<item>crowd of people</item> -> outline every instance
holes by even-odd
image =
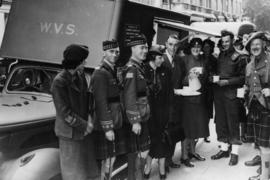
[[[55,77],[51,89],[56,110],[55,132],[59,139],[60,157],[62,176],[64,180],[110,179],[114,163],[117,156],[126,154],[128,163],[128,180],[150,179],[153,158],[158,159],[159,177],[165,179],[171,168],[179,168],[180,164],[173,161],[176,143],[181,142],[181,155],[180,162],[185,166],[191,168],[195,166],[190,160],[205,161],[204,157],[196,152],[196,143],[199,138],[203,138],[205,142],[209,144],[209,120],[213,117],[216,127],[217,138],[220,143],[220,151],[210,158],[214,160],[230,157],[228,165],[233,166],[238,164],[239,149],[243,142],[254,143],[256,148],[260,151],[260,155],[245,163],[247,166],[260,165],[260,169],[257,176],[250,177],[250,180],[268,180],[270,173],[270,57],[267,47],[269,39],[265,32],[253,32],[242,36],[240,40],[236,41],[233,33],[223,29],[220,41],[217,45],[220,52],[218,56],[214,55],[215,42],[208,39],[192,38],[188,44],[183,45],[177,34],[171,34],[163,45],[157,45],[148,46],[146,37],[142,34],[131,37],[127,44],[131,51],[130,58],[125,66],[116,68],[120,53],[119,43],[115,40],[108,40],[103,42],[103,58],[100,65],[94,71],[90,78],[82,71],[89,52],[87,46],[73,44],[67,47],[63,53],[64,59],[62,63],[64,69]]]

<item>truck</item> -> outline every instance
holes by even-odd
[[[0,51],[1,58],[0,63],[0,180],[61,180],[59,157],[58,142],[53,130],[56,115],[50,90],[50,86],[56,74],[61,71],[62,52],[67,45],[74,43],[87,45],[91,51],[87,60],[86,69],[89,79],[95,67],[99,65],[102,58],[102,41],[110,39],[117,39],[120,45],[121,53],[119,65],[124,65],[130,55],[130,51],[125,45],[131,37],[139,33],[144,33],[148,40],[148,44],[157,43],[163,44],[170,33],[176,33],[183,37],[189,35],[187,31],[171,25],[167,22],[174,22],[189,29],[190,16],[125,0],[93,0],[89,1],[83,0],[29,0],[19,1],[12,1]],[[118,157],[113,173],[113,179],[125,179],[126,157]]]

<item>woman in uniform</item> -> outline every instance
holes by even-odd
[[[206,62],[200,54],[202,45],[202,40],[198,38],[195,38],[190,41],[190,54],[183,57],[184,62],[185,66],[185,73],[186,71],[185,77],[183,81],[183,86],[190,86],[189,82],[195,79],[198,79],[200,84],[201,84],[201,88],[194,94],[186,94],[186,96],[183,96],[182,117],[183,126],[185,135],[186,138],[182,144],[182,153],[181,162],[188,167],[195,167],[190,161],[191,158],[194,158],[199,161],[203,161],[206,159],[195,152],[195,139],[201,138],[209,136],[208,119],[208,113],[206,99],[206,86],[208,78],[208,73],[206,67]]]

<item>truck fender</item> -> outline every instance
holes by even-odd
[[[48,180],[53,178],[60,174],[60,166],[59,149],[55,148],[42,148],[44,149],[40,149],[29,152],[26,154],[15,160],[12,166],[12,171],[11,178],[8,180]]]

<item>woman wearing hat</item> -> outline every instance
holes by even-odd
[[[87,46],[72,44],[67,47],[63,53],[64,57],[62,64],[64,69],[54,78],[52,85],[51,90],[56,111],[55,132],[59,140],[60,162],[62,178],[64,180],[84,180],[89,179],[93,180],[100,179],[94,153],[94,147],[92,133],[93,127],[92,120],[89,116],[89,106],[88,87],[83,70],[85,63],[85,61],[89,53]]]
[[[186,138],[182,144],[183,145],[181,158],[181,162],[188,167],[195,167],[190,161],[191,158],[194,158],[199,161],[203,161],[206,159],[195,152],[195,139],[201,138],[209,136],[208,119],[208,113],[206,103],[206,91],[205,86],[207,83],[208,77],[208,73],[206,67],[206,62],[200,54],[202,45],[202,40],[199,38],[193,38],[190,42],[190,54],[183,58],[185,66],[185,77],[183,83],[184,86],[191,86],[191,81],[199,81],[198,83],[201,88],[194,94],[188,94],[185,96],[183,96],[182,117],[183,127]]]
[[[150,140],[147,121],[149,120],[150,114],[150,109],[147,96],[147,82],[145,78],[145,71],[143,61],[145,61],[147,56],[148,50],[148,46],[147,41],[144,35],[141,34],[136,36],[131,37],[130,41],[126,45],[131,48],[131,56],[128,62],[123,69],[123,100],[127,118],[128,122],[127,138],[129,151],[128,158],[128,179],[131,180],[139,179],[143,179],[143,175],[144,163],[147,156],[150,143]]]
[[[150,177],[152,158],[157,158],[159,161],[159,170],[161,179],[166,179],[165,166],[165,158],[168,151],[168,145],[165,140],[164,131],[166,126],[168,122],[169,112],[169,108],[171,104],[173,92],[170,70],[165,67],[160,65],[164,62],[163,53],[166,48],[159,45],[155,45],[150,48],[149,53],[149,61],[146,66],[145,71],[145,75],[147,80],[148,88],[148,95],[151,112],[151,116],[148,123],[149,126],[150,138],[151,141],[149,154],[147,158],[147,162],[144,173],[144,178],[147,179]]]
[[[217,64],[217,58],[213,55],[215,46],[215,42],[209,39],[205,39],[203,42],[202,47],[203,54],[203,58],[206,62],[206,67],[210,77],[216,74]],[[207,96],[206,94],[207,100],[208,120],[208,125],[211,118],[213,118],[213,106],[214,100],[213,89],[213,85],[209,80],[206,88],[207,90],[206,89]],[[207,136],[204,139],[205,142],[210,142],[210,141]]]
[[[270,98],[270,57],[265,51],[265,42],[266,38],[264,32],[257,32],[252,35],[248,41],[246,47],[251,55],[251,59],[250,63],[246,66],[246,88],[248,96],[248,100],[247,102],[249,111],[248,115],[247,130],[247,139],[258,144],[260,148],[261,152],[261,175],[255,176],[248,179],[253,180],[268,180],[270,173]]]

